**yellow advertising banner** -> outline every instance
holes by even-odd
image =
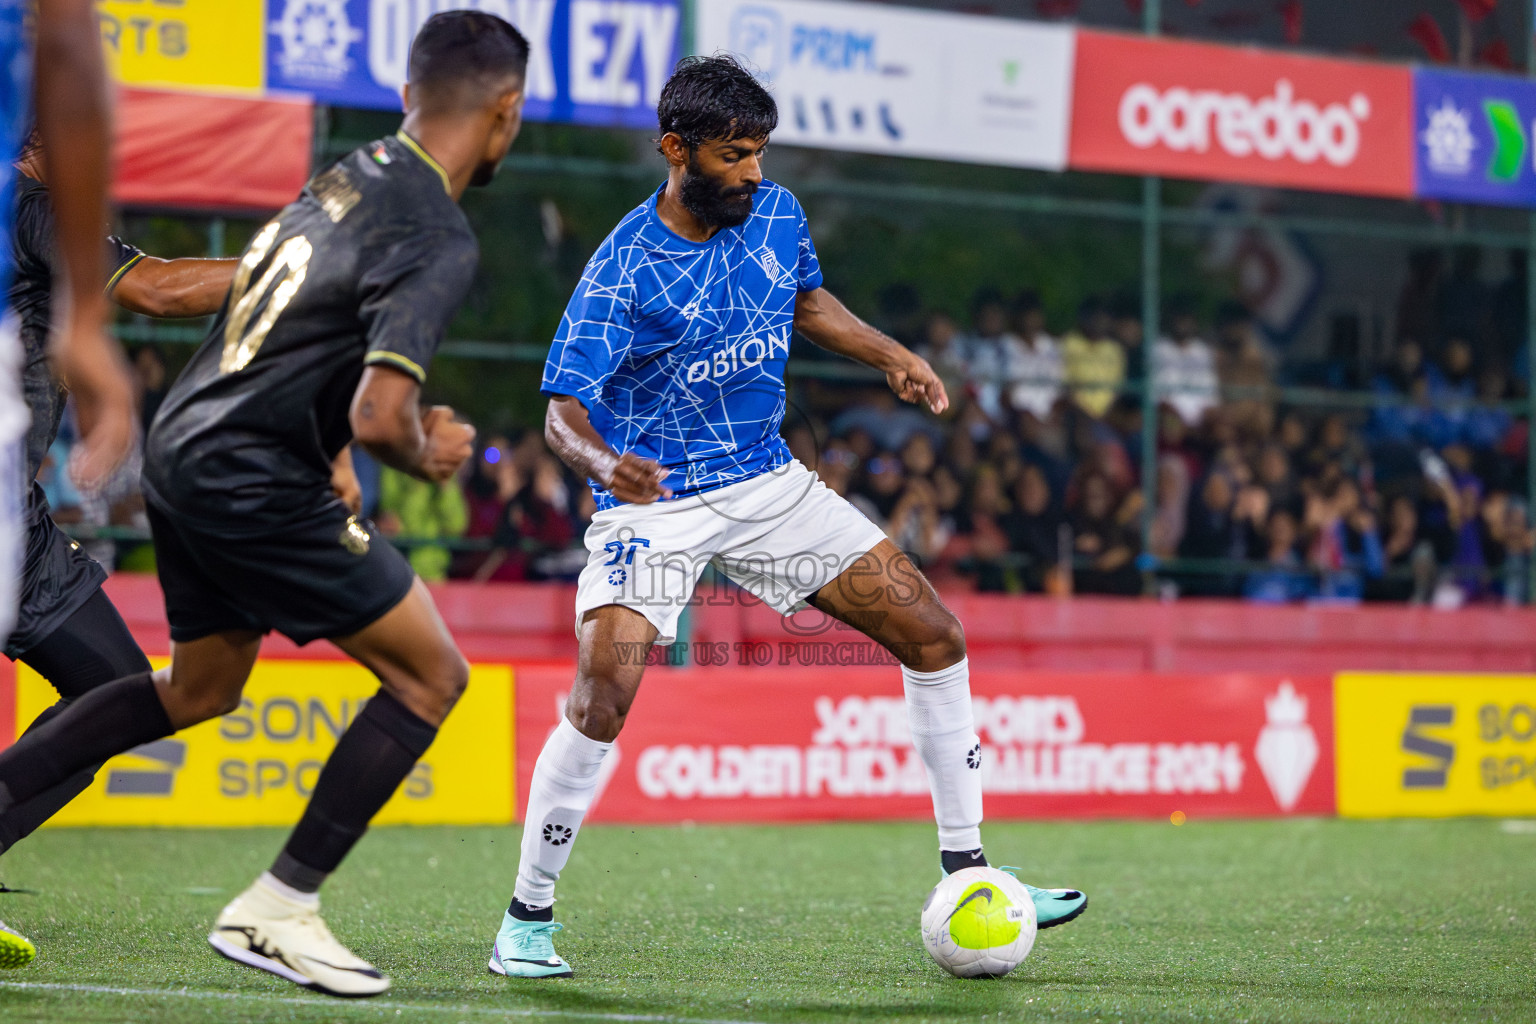
[[[1335,678],[1335,710],[1337,805],[1340,816],[1363,818],[1401,816],[1536,815],[1536,676],[1344,673]]]
[[[296,822],[335,743],[380,684],[370,672],[351,661],[299,661],[274,659],[257,662],[237,711],[115,758],[105,765],[92,785],[54,819],[54,823],[72,825],[197,826],[289,825]],[[508,824],[514,815],[513,680],[509,665],[474,665],[467,690],[427,753],[376,820],[377,824]],[[34,671],[17,662],[16,720],[18,733],[58,697]]]
[[[265,0],[97,0],[104,47],[114,73],[119,82],[131,86],[225,92],[261,92],[265,82]]]

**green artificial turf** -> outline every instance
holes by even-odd
[[[373,1002],[332,1001],[217,958],[203,939],[220,907],[268,863],[284,835],[277,830],[46,830],[0,859],[0,879],[33,894],[0,895],[0,918],[34,937],[42,952],[32,967],[0,976],[0,1020],[151,1022],[483,1021],[516,1016],[572,1020],[819,1021],[1085,1021],[1339,1022],[1536,1021],[1536,830],[1529,823],[1476,820],[1371,823],[1301,820],[1274,822],[1113,823],[987,826],[989,856],[1023,866],[1027,882],[1083,887],[1092,899],[1083,919],[1041,934],[1031,957],[1006,980],[952,980],[927,959],[918,937],[918,909],[938,873],[931,826],[917,824],[667,828],[593,827],[583,831],[561,888],[559,948],[579,974],[573,981],[511,982],[486,973],[489,946],[510,893],[519,833],[515,828],[376,829],[326,889],[326,915],[337,936],[394,978],[394,990]]]

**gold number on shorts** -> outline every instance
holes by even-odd
[[[266,259],[280,229],[279,221],[272,221],[255,237],[239,266],[232,288],[233,303],[225,328],[220,370],[224,373],[235,373],[247,366],[257,353],[276,320],[290,303],[306,276],[313,249],[306,237],[298,236],[287,240],[278,249],[270,265],[254,287],[248,287],[254,270]],[[252,324],[253,311],[270,289],[271,295],[259,318]]]

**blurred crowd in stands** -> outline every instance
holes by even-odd
[[[1070,324],[1049,324],[1038,294],[978,291],[966,322],[895,301],[880,325],[928,359],[944,380],[953,404],[939,417],[898,402],[876,377],[850,383],[846,373],[804,374],[794,382],[783,431],[793,454],[877,523],[938,582],[990,592],[1192,595],[1279,602],[1314,600],[1414,602],[1442,606],[1524,600],[1533,544],[1526,503],[1527,431],[1513,401],[1526,387],[1523,253],[1511,258],[1511,286],[1484,286],[1472,249],[1445,266],[1437,250],[1414,254],[1397,313],[1394,348],[1374,371],[1345,343],[1318,364],[1282,367],[1247,310],[1231,303],[1205,321],[1193,300],[1174,298],[1163,309],[1164,335],[1147,344],[1137,296],[1089,297]],[[405,548],[424,579],[573,580],[586,559],[580,537],[594,510],[590,493],[529,430],[486,436],[459,481],[435,487],[381,466],[353,450],[367,516]],[[59,518],[81,530],[143,526],[142,504],[129,483],[104,496],[82,497],[68,485],[67,433],[39,477]],[[134,355],[146,426],[168,386],[165,361],[152,346]],[[97,555],[131,570],[153,564],[149,546],[97,541]],[[1157,421],[1154,480],[1145,487],[1142,417],[1149,382]],[[834,360],[797,340],[792,358]],[[1328,399],[1347,389],[1357,401]]]

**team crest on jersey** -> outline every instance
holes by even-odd
[[[349,516],[345,527],[338,538],[339,542],[349,553],[360,557],[367,554],[370,548],[371,536],[368,530],[363,527],[357,516]]]
[[[770,280],[778,284],[784,276],[784,271],[772,249],[765,247],[752,253],[753,260],[758,263]]]

